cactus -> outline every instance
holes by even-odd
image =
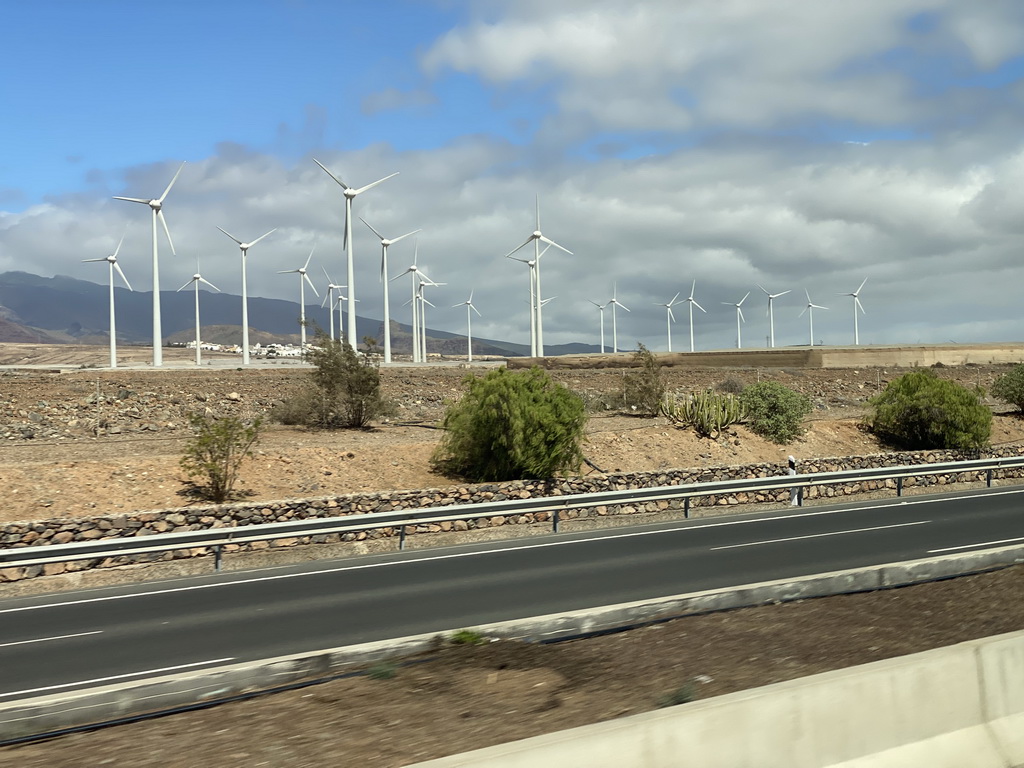
[[[732,424],[742,421],[744,417],[744,409],[739,399],[731,394],[719,393],[709,389],[693,392],[681,399],[675,395],[666,396],[662,401],[661,412],[676,425],[692,426],[701,437],[717,438],[723,429]]]

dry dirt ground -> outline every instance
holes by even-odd
[[[879,593],[836,597],[689,618],[626,633],[552,646],[531,646],[502,642],[476,646],[444,646],[422,664],[398,666],[392,678],[356,677],[286,693],[0,751],[0,765],[35,766],[394,766],[656,708],[662,698],[688,685],[698,699],[1024,627],[1024,567]],[[33,412],[53,427],[46,439],[24,438],[16,428],[0,444],[0,478],[6,488],[3,519],[30,519],[181,505],[182,478],[177,465],[185,436],[181,415],[196,406],[249,414],[267,409],[303,374],[299,369],[73,371],[60,374],[17,371],[0,372],[0,431]],[[445,401],[457,397],[466,371],[452,366],[385,370],[384,387],[399,405],[397,419],[370,432],[331,434],[272,426],[243,473],[243,484],[258,499],[322,495],[361,490],[432,487],[451,482],[430,472],[428,461]],[[807,393],[817,406],[806,437],[789,447],[765,443],[742,428],[720,441],[699,440],[662,422],[597,411],[588,428],[587,457],[605,472],[781,460],[791,452],[803,457],[871,453],[885,449],[856,426],[866,398],[900,371],[669,371],[669,386],[686,390],[711,386],[729,377],[748,383],[768,376]],[[91,427],[88,393],[123,391],[139,413],[118,435]],[[556,377],[595,403],[613,401],[622,384],[620,371],[557,372]],[[980,367],[937,371],[964,383],[988,386],[1006,368]],[[1019,418],[999,416],[992,442],[1022,441],[1024,434]],[[0,345],[0,365],[26,352]],[[66,352],[49,351],[48,365],[67,366]]]

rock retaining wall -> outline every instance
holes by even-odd
[[[599,474],[545,481],[525,481],[455,486],[447,488],[346,495],[337,497],[178,508],[90,518],[60,518],[0,525],[0,547],[7,549],[34,547],[107,538],[140,537],[164,533],[376,513],[549,496],[558,496],[773,476],[783,473],[779,464],[763,464],[681,469],[637,473]],[[209,548],[193,548],[152,555],[126,555],[38,566],[0,568],[0,582],[89,569],[209,555]],[[894,453],[809,460],[801,463],[801,472],[810,473],[946,462],[969,458],[953,451]],[[527,513],[406,526],[405,534],[448,532],[550,521],[548,513]],[[401,532],[398,526],[361,532],[298,537],[224,547],[226,551],[271,549],[308,544],[354,541],[395,536]],[[562,519],[650,513],[682,508],[682,501],[659,501],[562,511]],[[710,496],[692,499],[690,507],[739,507],[748,504],[788,501],[788,490]],[[840,497],[897,487],[894,480],[811,487],[806,498]],[[934,486],[985,480],[983,471],[906,478],[903,487]],[[1008,446],[990,452],[991,457],[1019,456],[1022,446]],[[1003,470],[999,477],[1023,477],[1024,470]]]

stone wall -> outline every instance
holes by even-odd
[[[163,533],[242,526],[314,518],[326,518],[539,497],[568,495],[775,476],[784,470],[777,464],[763,464],[697,468],[618,474],[598,474],[547,481],[520,481],[496,484],[463,485],[445,488],[210,506],[199,506],[77,519],[60,518],[0,525],[0,544],[4,549],[25,548],[108,538],[141,537]],[[956,451],[927,451],[807,460],[800,465],[801,473],[824,472],[946,462],[969,458]],[[209,548],[193,548],[152,555],[117,556],[40,566],[0,568],[0,582],[88,569],[210,555]],[[550,521],[548,513],[525,513],[407,526],[406,535],[456,531]],[[398,526],[367,531],[299,537],[225,547],[225,551],[270,549],[308,544],[355,541],[396,536],[401,532]],[[642,514],[682,508],[682,500],[660,501],[562,511],[562,519],[596,516]],[[777,491],[710,496],[692,499],[691,507],[739,507],[749,504],[789,501],[787,489]],[[896,488],[895,479],[812,487],[805,498],[838,497]],[[984,471],[906,478],[904,487],[935,486],[984,480]],[[989,453],[992,457],[1018,456],[1022,446],[1004,446]],[[1024,470],[1003,470],[999,477],[1023,477]]]

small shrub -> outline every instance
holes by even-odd
[[[992,387],[992,395],[998,399],[1015,406],[1019,411],[1024,411],[1024,364],[1018,364],[1008,372],[1000,376],[994,383]]]
[[[745,385],[740,380],[734,377],[730,377],[715,384],[715,390],[722,393],[737,395],[743,391]]]
[[[671,692],[659,698],[657,702],[658,706],[662,708],[691,702],[695,700],[697,696],[697,689],[694,681],[688,681],[688,682]]]
[[[717,438],[724,428],[743,419],[744,411],[741,401],[733,395],[706,390],[699,392],[692,392],[681,401],[674,395],[666,396],[662,404],[662,413],[674,423],[694,428],[699,436],[704,437]]]
[[[586,418],[582,399],[555,381],[537,366],[525,371],[510,372],[506,369],[497,369],[480,378],[470,375],[463,380],[469,389],[460,400],[447,409],[443,422],[444,435],[430,460],[436,471],[474,481],[496,481],[549,478],[561,471],[576,471],[583,460],[581,446]]]
[[[639,370],[628,373],[624,378],[624,401],[626,408],[639,415],[647,417],[658,416],[667,388],[661,370],[661,366],[656,356],[645,347],[642,343],[638,343],[638,349],[634,354],[634,360],[639,366]]]
[[[262,423],[259,418],[248,424],[233,416],[215,418],[193,413],[189,419],[195,434],[186,446],[179,465],[188,476],[201,478],[202,482],[194,484],[201,496],[217,503],[226,501],[233,497],[233,491],[242,462],[252,455],[252,448],[259,439]]]
[[[868,428],[883,439],[911,450],[945,449],[976,450],[987,444],[991,430],[992,414],[981,402],[977,392],[973,392],[954,382],[939,378],[928,369],[905,374],[891,382],[882,393],[869,401],[872,411],[866,419]]]
[[[777,443],[784,444],[792,441],[803,432],[802,422],[813,408],[809,398],[776,382],[764,381],[745,388],[739,397],[750,429],[760,436]]]
[[[397,673],[397,665],[389,661],[383,660],[377,662],[367,669],[367,675],[374,680],[388,680],[394,678]]]
[[[487,643],[487,638],[477,630],[463,629],[455,632],[449,638],[450,643],[454,645],[481,645]]]

